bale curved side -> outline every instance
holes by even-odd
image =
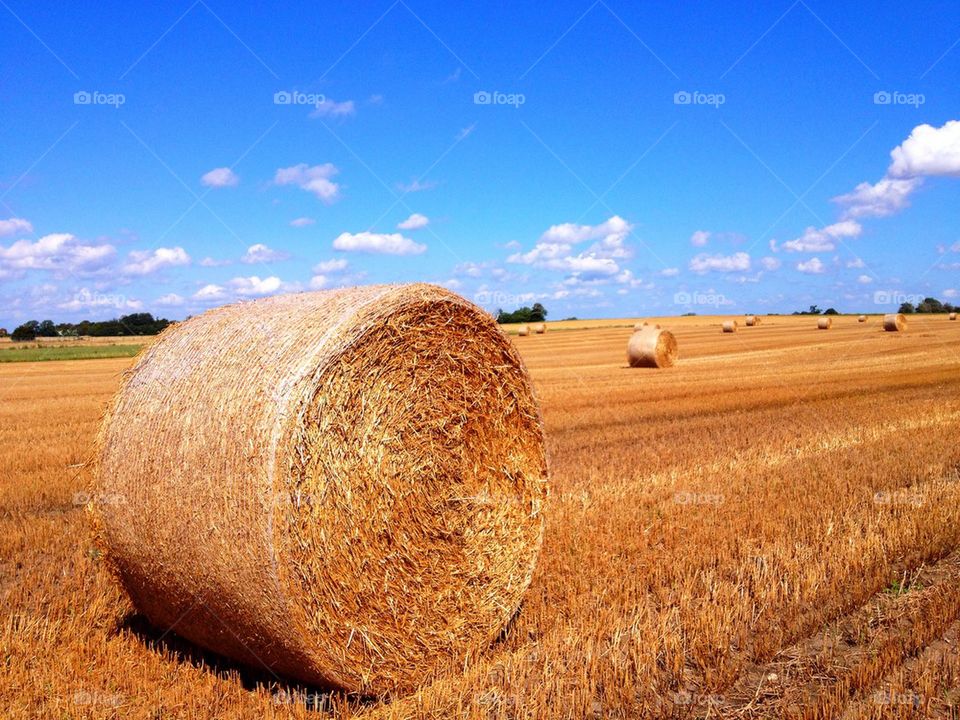
[[[818,319],[817,328],[823,330],[827,330],[831,329],[832,325],[832,318],[827,317],[823,317]]]
[[[732,333],[737,332],[738,328],[738,322],[735,320],[728,320],[723,322],[722,327],[722,333]]]
[[[895,314],[885,314],[883,321],[883,330],[891,332],[901,332],[906,330],[906,319],[905,314],[897,313]]]
[[[957,314],[956,312],[953,312],[949,313],[948,318],[951,321],[956,321],[957,319]]]
[[[678,356],[678,346],[674,335],[669,331],[660,329],[660,325],[648,326],[634,332],[628,342],[627,351],[628,362],[631,367],[647,367],[664,368],[674,366]]]
[[[544,323],[540,323],[534,326],[534,330],[536,334],[545,334],[546,330],[546,327]]]
[[[751,327],[752,327],[758,324],[758,318],[754,315],[749,315],[745,317],[745,325]]]
[[[867,322],[867,317],[864,315],[860,315],[858,318],[858,322],[861,323],[863,323]]]
[[[518,335],[522,337],[528,336],[530,331],[528,325],[520,325],[518,328]]]
[[[485,312],[440,287],[382,286],[283,296],[217,309],[187,321],[157,340],[132,369],[102,429],[96,498],[111,499],[94,505],[100,543],[112,569],[137,606],[153,624],[234,659],[311,683],[376,694],[407,690],[486,646],[510,619],[530,581],[541,542],[547,478],[542,426],[528,377],[517,352]]]

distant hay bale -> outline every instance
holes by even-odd
[[[956,321],[957,319],[957,314],[956,312],[953,312],[949,313],[948,318],[951,321]]]
[[[827,330],[831,329],[832,325],[832,318],[828,317],[822,317],[818,319],[817,328],[821,330]]]
[[[745,325],[752,327],[760,324],[760,317],[753,315],[747,315],[745,318]]]
[[[735,320],[725,320],[722,325],[722,333],[733,333],[737,332],[738,328],[738,322]]]
[[[864,323],[867,322],[867,316],[863,315],[860,315],[858,318],[858,322],[860,323]]]
[[[895,314],[885,314],[883,321],[883,330],[891,332],[901,332],[906,330],[906,319],[905,314],[897,313]]]
[[[537,334],[545,334],[546,330],[546,327],[544,323],[540,323],[534,326],[534,332]]]
[[[530,331],[528,325],[520,325],[518,328],[518,336],[528,336]]]
[[[517,350],[486,312],[441,287],[418,285],[365,287],[281,296],[214,309],[166,331],[130,370],[101,429],[92,514],[106,562],[140,611],[153,624],[230,658],[311,684],[370,694],[401,692],[422,683],[439,667],[460,666],[495,639],[514,615],[532,575],[541,544],[547,477],[543,429],[529,378]]]
[[[678,355],[678,348],[676,338],[670,331],[661,329],[659,325],[648,325],[634,332],[628,342],[627,351],[628,362],[631,367],[645,367],[666,368],[674,365]]]

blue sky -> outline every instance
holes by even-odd
[[[543,302],[552,318],[791,311],[814,303],[847,311],[884,311],[913,296],[960,297],[960,4],[944,2],[833,5],[811,0],[737,8],[724,3],[557,2],[546,9],[532,5],[465,7],[421,0],[340,5],[291,2],[268,12],[210,0],[159,5],[106,2],[98,5],[1,0],[0,55],[0,325],[10,328],[28,319],[102,319],[141,310],[176,319],[237,299],[362,283],[425,281],[443,284],[491,309]]]

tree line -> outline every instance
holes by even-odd
[[[9,335],[13,341],[31,341],[41,337],[113,336],[156,335],[170,325],[170,321],[163,318],[155,318],[149,313],[136,313],[105,321],[94,321],[84,320],[78,323],[55,323],[49,319],[41,321],[31,320],[17,327]],[[5,329],[0,328],[0,338],[8,334]]]
[[[546,308],[540,303],[534,303],[532,307],[524,306],[512,312],[506,312],[502,309],[498,309],[496,319],[499,324],[516,323],[542,322],[546,319],[548,312]]]

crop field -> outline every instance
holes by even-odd
[[[630,369],[624,352],[634,320],[548,323],[547,334],[513,338],[528,365],[542,406],[552,480],[542,555],[521,610],[498,641],[478,658],[429,678],[417,692],[386,701],[348,696],[285,683],[268,672],[243,668],[196,648],[169,630],[150,628],[110,580],[92,544],[86,512],[88,471],[100,415],[132,359],[0,363],[0,717],[7,718],[455,718],[960,718],[960,323],[935,315],[910,317],[906,333],[883,333],[879,318],[839,317],[823,332],[812,317],[764,317],[762,325],[723,335],[718,317],[659,318],[677,336],[681,360],[671,369]]]

